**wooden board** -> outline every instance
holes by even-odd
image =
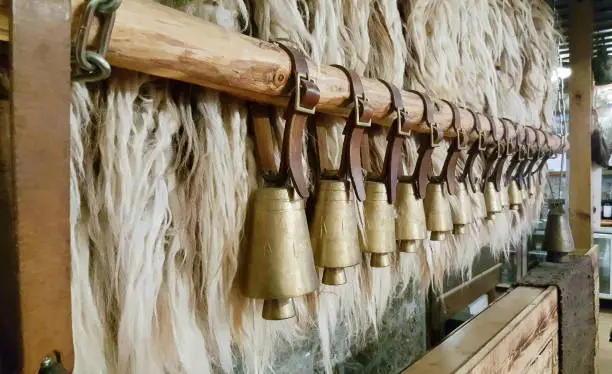
[[[549,368],[544,373],[556,373],[558,369],[557,361],[554,357],[548,361],[546,350],[556,347],[558,336],[557,290],[553,287],[545,288],[519,287],[499,299],[487,309],[457,330],[438,346],[403,372],[405,374],[495,373],[541,373],[536,371],[530,371],[530,368]]]
[[[569,138],[576,152],[570,152],[569,165],[571,177],[569,183],[569,215],[572,232],[576,248],[587,250],[591,248],[593,244],[592,234],[593,230],[593,212],[594,208],[592,199],[591,150],[590,138],[591,134],[593,85],[591,64],[593,19],[594,15],[592,1],[581,1],[571,0],[570,5],[570,27],[569,36],[570,62],[572,73],[569,83],[570,92],[569,127]]]
[[[0,305],[2,340],[0,360],[6,373],[36,373],[43,357],[55,351],[60,353],[67,367],[72,365],[73,355],[70,298],[69,163],[69,115],[71,95],[70,70],[70,3],[63,0],[14,0],[11,4],[11,115],[10,132],[1,133],[3,147],[10,144],[10,192],[2,210],[4,236],[10,238],[3,249],[0,263],[1,283]]]

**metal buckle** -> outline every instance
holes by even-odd
[[[467,147],[467,142],[466,140],[467,138],[465,130],[462,128],[458,128],[457,130],[456,128],[457,140],[457,149],[460,150],[465,150]]]
[[[435,122],[430,124],[430,142],[431,148],[435,148],[439,146],[442,141],[443,140],[437,141],[437,140],[439,133],[439,127],[438,123]]]
[[[486,149],[486,143],[485,145],[486,137],[486,132],[484,131],[480,132],[478,132],[478,150],[481,151],[485,151]]]
[[[406,137],[411,135],[411,130],[405,131],[403,131],[402,126],[404,122],[404,120],[407,114],[406,110],[403,108],[398,108],[396,112],[397,112],[396,124],[397,126],[397,134],[401,136],[405,136]]]
[[[308,78],[308,75],[302,73],[296,72],[295,79],[296,79],[295,94],[295,100],[294,107],[297,112],[313,115],[316,110],[316,106],[311,109],[301,106],[301,91],[302,79],[307,80],[305,81],[314,82]]]
[[[365,109],[365,105],[366,105],[368,101],[368,100],[364,93],[362,96],[355,97],[355,104],[354,102],[356,113],[356,126],[359,127],[366,128],[370,128],[371,126],[371,119],[366,122],[362,122],[360,118],[361,109]]]

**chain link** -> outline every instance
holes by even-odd
[[[82,19],[82,23],[79,29],[73,51],[73,70],[72,81],[91,82],[105,79],[109,77],[111,72],[111,66],[105,58],[108,48],[115,19],[116,11],[121,4],[121,0],[88,0]],[[98,17],[100,21],[100,26],[97,50],[88,50],[87,47],[94,18]]]

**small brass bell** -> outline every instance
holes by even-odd
[[[543,247],[547,252],[547,261],[554,262],[565,262],[569,260],[569,254],[575,251],[574,243],[569,223],[565,215],[564,200],[554,200],[549,203],[550,208],[547,220],[544,236]]]
[[[532,180],[531,181],[528,191],[529,197],[532,198],[536,195],[537,192],[535,182],[536,181]]]
[[[366,244],[364,252],[371,253],[371,267],[385,267],[390,265],[391,261],[390,253],[394,252],[396,247],[395,238],[395,215],[393,205],[389,204],[387,198],[387,193],[385,185],[379,182],[368,181],[365,183],[366,197],[364,204]]]
[[[435,241],[441,241],[445,239],[446,234],[451,232],[453,228],[453,224],[451,210],[449,202],[444,193],[443,188],[443,184],[439,183],[429,183],[427,186],[424,202],[425,208],[427,229],[431,232],[430,240]]]
[[[520,211],[522,204],[523,199],[521,190],[519,188],[518,184],[514,179],[510,184],[508,188],[509,201],[510,205],[510,209],[517,211]]]
[[[478,202],[481,202],[482,204],[479,203],[476,210],[474,212],[474,222],[484,220],[487,218],[487,209],[485,200],[484,195],[482,192],[478,191],[476,194]]]
[[[504,211],[508,209],[510,204],[509,203],[508,189],[507,186],[502,185],[499,192],[500,200],[502,207],[502,211]]]
[[[499,192],[497,191],[493,182],[487,182],[486,184],[484,193],[485,197],[485,202],[487,210],[487,220],[494,220],[496,215],[502,211],[502,205]]]
[[[417,252],[420,246],[420,241],[426,238],[426,221],[424,208],[422,199],[417,199],[413,184],[409,183],[399,183],[397,187],[397,197],[396,201],[397,217],[395,223],[396,237],[400,251],[410,253]]]
[[[520,190],[521,192],[522,200],[524,201],[528,201],[530,196],[529,195],[529,190],[526,188],[524,188]]]
[[[267,187],[256,191],[254,200],[251,237],[250,245],[245,255],[245,272],[242,281],[242,289],[245,296],[253,298],[264,299],[263,314],[263,319],[278,320],[293,317],[295,313],[292,298],[308,294],[316,290],[319,283],[315,267],[305,211],[305,202],[293,191],[286,188]]]
[[[458,183],[457,191],[455,195],[457,200],[457,210],[452,210],[453,233],[457,235],[463,235],[466,231],[465,227],[472,222],[472,206],[471,202],[465,183]]]
[[[355,200],[351,184],[342,181],[332,180],[321,180],[315,208],[314,218],[311,227],[310,237],[313,249],[315,265],[323,268],[323,283],[329,285],[340,285],[346,283],[346,277],[344,268],[354,266],[361,262]]]

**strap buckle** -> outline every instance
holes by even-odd
[[[308,74],[304,73],[296,72],[295,79],[296,79],[295,92],[295,100],[294,107],[296,111],[302,113],[311,115],[316,112],[316,105],[311,108],[305,107],[302,102],[302,89],[303,85],[302,80],[313,83],[315,82],[313,80],[309,79]]]

